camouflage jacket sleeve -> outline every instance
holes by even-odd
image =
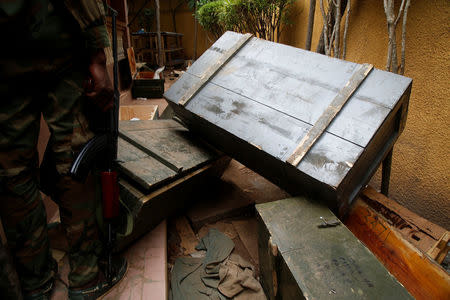
[[[79,24],[86,38],[88,48],[94,49],[110,47],[110,45],[107,28],[106,27],[106,13],[102,1],[94,0],[65,0],[65,4]]]

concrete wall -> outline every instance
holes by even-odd
[[[405,75],[414,79],[406,128],[396,145],[394,151],[391,180],[390,197],[422,216],[450,230],[450,131],[450,86],[449,82],[450,58],[449,52],[450,40],[449,28],[450,24],[450,2],[443,0],[432,0],[428,1],[412,1],[408,16],[407,29],[406,66]],[[348,36],[347,60],[361,63],[366,62],[374,64],[378,69],[384,69],[387,50],[387,29],[382,1],[353,0]],[[286,44],[302,48],[305,43],[309,5],[309,1],[298,0],[294,10],[294,25],[285,28],[281,41]],[[177,13],[177,31],[185,34],[184,43],[187,58],[193,58],[193,16],[186,6]],[[169,8],[169,1],[162,1],[162,30],[173,30]],[[315,50],[321,29],[321,21],[320,9],[317,1],[314,33],[312,49]],[[209,48],[210,42],[205,37],[205,32],[199,27],[198,54]],[[380,176],[379,171],[370,184],[379,188]]]

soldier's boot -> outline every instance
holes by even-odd
[[[126,273],[128,266],[126,259],[122,257],[117,257],[112,260],[112,273],[111,280],[109,280],[105,277],[105,273],[103,270],[107,267],[100,265],[100,271],[96,279],[87,284],[82,287],[74,288],[69,288],[69,299],[74,300],[87,300],[96,299],[100,297],[105,295],[111,288],[122,280]]]
[[[34,291],[28,293],[24,295],[24,300],[50,300],[51,295],[54,287],[54,280],[50,280],[40,288]]]
[[[52,269],[55,275],[43,285],[40,287],[32,291],[26,292],[25,291],[24,296],[23,295],[24,300],[50,300],[53,289],[55,285],[55,282],[56,274],[58,274],[58,266],[56,262],[52,257],[49,262],[50,266],[51,265],[50,269]]]

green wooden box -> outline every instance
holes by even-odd
[[[147,121],[120,121],[119,130],[118,153],[118,168],[120,176],[119,182],[121,199],[129,210],[134,224],[132,233],[117,243],[117,248],[122,249],[146,232],[152,229],[163,220],[192,203],[199,190],[203,188],[211,177],[220,177],[230,159],[198,140],[185,128],[173,120],[151,120]]]
[[[341,223],[334,227],[320,228],[324,224],[321,217],[330,222],[337,220],[331,211],[323,204],[304,198],[296,197],[263,204],[256,205],[258,224],[258,237],[259,257],[262,285],[269,299],[413,299],[407,291],[387,270],[367,248]]]
[[[132,94],[133,98],[162,98],[164,91],[164,78],[160,79],[153,79],[153,72],[138,72],[136,77],[133,81],[132,86]]]

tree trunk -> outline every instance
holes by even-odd
[[[325,54],[325,47],[323,33],[323,29],[322,27],[322,32],[316,50],[317,53]],[[335,14],[335,10],[330,8],[328,12],[329,16],[328,20],[330,20],[328,27],[333,28],[334,26]],[[341,3],[340,11],[341,17],[344,13],[347,5],[348,0],[342,0]],[[331,1],[331,5],[333,5],[333,1]]]
[[[335,11],[336,9],[335,15],[336,13],[335,20],[334,31],[335,35],[334,36],[334,57],[339,59],[340,55],[340,31],[341,11],[341,0],[336,0],[336,2],[332,1],[336,4]]]
[[[306,41],[305,48],[307,51],[311,50],[311,44],[313,29],[314,24],[315,8],[316,4],[316,0],[310,0],[310,4],[308,21],[308,25]]]
[[[193,53],[194,51],[194,58],[192,59],[196,60],[197,58],[197,52],[198,34],[198,23],[196,18],[194,16],[194,48]],[[196,15],[197,11],[197,4],[195,1],[194,11],[194,15]]]
[[[346,17],[344,30],[343,39],[343,46],[342,59],[344,59],[345,61],[346,55],[347,37],[348,28],[350,12],[351,8],[351,0],[348,0]]]
[[[401,56],[401,63],[399,72],[402,76],[404,74],[405,64],[405,56],[406,36],[406,29],[407,15],[410,4],[410,0],[406,0],[406,4],[404,10],[403,20],[402,27],[402,37]]]

